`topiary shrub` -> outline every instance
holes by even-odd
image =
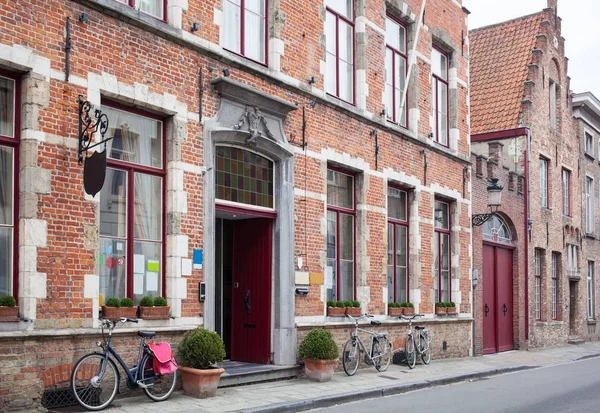
[[[167,305],[167,301],[165,298],[161,296],[156,296],[158,297],[155,297],[153,302],[154,306],[159,307],[166,307]]]
[[[0,306],[11,307],[15,307],[16,305],[16,301],[14,297],[10,295],[8,295],[0,297]]]
[[[153,300],[151,297],[147,296],[146,296],[142,298],[139,305],[142,306],[146,307],[150,307],[153,306]]]
[[[330,360],[334,360],[338,358],[338,348],[330,332],[320,328],[318,328],[310,331],[300,344],[299,349],[299,357],[305,359]]]
[[[407,308],[414,308],[414,304],[410,302],[407,302],[406,305]]]
[[[121,300],[120,305],[122,307],[130,307],[130,308],[134,306],[134,301],[131,299],[126,297]]]
[[[118,298],[113,297],[106,299],[105,306],[108,307],[112,307],[119,308],[120,306],[120,302],[118,299]]]
[[[332,300],[328,300],[327,303],[327,307],[336,307],[336,302]]]
[[[388,305],[389,308],[394,308],[396,307],[396,303],[392,302],[389,302]]]
[[[407,307],[407,303],[406,302],[402,302],[398,305],[400,306],[398,307],[405,308]]]
[[[449,302],[445,304],[447,304],[447,307],[456,307],[455,303],[453,302]]]
[[[343,302],[345,308],[346,307],[352,307],[352,302],[351,300],[347,300]]]
[[[435,307],[442,307],[440,308],[446,307],[445,303],[443,302],[436,302],[435,305]]]
[[[206,330],[202,328],[198,328],[186,332],[178,347],[178,361],[181,366],[197,369],[209,369],[214,364],[223,360],[226,355],[223,341],[217,333]]]
[[[360,302],[356,300],[352,301],[352,307],[355,308],[360,308],[361,306]]]
[[[344,308],[345,306],[343,301],[336,301],[336,303],[335,307],[340,308]]]

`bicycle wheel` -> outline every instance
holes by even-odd
[[[357,340],[350,337],[345,344],[342,355],[342,364],[345,372],[349,377],[355,374],[359,365],[360,361],[360,348]]]
[[[144,388],[143,389],[146,395],[153,401],[162,401],[167,399],[173,392],[175,388],[178,374],[178,369],[169,374],[158,374],[154,371],[153,364],[153,356],[147,353],[142,360],[141,365],[146,367],[142,370],[141,377],[142,383],[148,387]]]
[[[405,353],[407,364],[410,369],[412,369],[415,367],[416,359],[416,351],[415,346],[414,339],[412,335],[408,335],[405,342]]]
[[[380,356],[375,359],[375,365],[376,369],[380,372],[387,370],[391,361],[392,355],[392,350],[391,345],[386,337],[378,339],[378,340],[374,345],[374,354]]]
[[[420,336],[421,352],[420,350],[422,360],[424,364],[429,364],[431,359],[430,344],[430,338],[429,334],[427,330],[422,330],[420,334],[421,338]]]
[[[87,410],[98,411],[103,409],[110,405],[116,396],[118,388],[119,378],[119,374],[116,366],[110,358],[106,359],[104,354],[98,353],[93,353],[82,357],[75,365],[72,371],[70,381],[70,386],[73,394],[78,403]]]

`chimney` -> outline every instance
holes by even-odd
[[[557,14],[557,4],[558,0],[547,0],[547,8],[550,8],[554,10],[555,14]]]

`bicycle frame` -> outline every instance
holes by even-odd
[[[368,358],[372,361],[377,359],[383,357],[383,354],[373,357],[374,342],[377,337],[383,337],[386,335],[377,333],[371,330],[362,329],[358,327],[358,319],[355,319],[355,331],[353,332],[351,337],[358,342],[362,350]],[[368,353],[366,348],[358,333],[362,332],[370,335],[371,339],[370,342],[370,348]]]

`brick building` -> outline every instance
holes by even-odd
[[[170,304],[170,320],[141,320],[137,326],[120,328],[114,344],[133,357],[137,328],[158,329],[160,339],[176,343],[183,332],[200,325],[222,334],[230,359],[280,365],[295,365],[297,341],[314,326],[327,326],[342,346],[351,326],[341,318],[326,317],[326,300],[359,300],[362,309],[382,320],[394,340],[406,333],[406,325],[386,316],[388,301],[411,301],[433,333],[433,357],[468,356],[472,350],[470,190],[470,161],[466,11],[457,0],[429,0],[423,25],[419,17],[422,1],[228,0],[1,0],[0,13],[0,149],[2,220],[0,262],[0,295],[12,294],[18,299],[20,322],[0,324],[0,410],[30,409],[40,402],[45,390],[65,388],[72,363],[95,347],[102,305],[109,297],[134,299],[162,294]],[[102,190],[95,197],[84,193],[82,167],[78,162],[79,95],[107,116],[106,145],[108,168]],[[436,301],[455,301],[459,315],[433,316]],[[402,89],[409,78],[404,107]]]
[[[573,334],[588,340],[599,340],[600,332],[597,327],[597,319],[599,312],[598,302],[597,298],[599,293],[597,280],[600,245],[600,225],[598,197],[598,184],[600,177],[600,166],[598,162],[600,155],[600,102],[591,92],[575,93],[572,98],[575,127],[575,131],[579,144],[576,148],[579,154],[581,169],[578,185],[581,189],[581,207],[580,212],[581,216],[582,240],[580,260],[580,280],[576,294],[578,304],[576,308],[571,308],[572,316],[576,319]]]
[[[547,8],[540,12],[509,21],[470,31],[471,51],[472,158],[480,172],[474,182],[473,214],[487,210],[483,178],[496,177],[505,188],[500,214],[492,223],[473,229],[474,268],[479,270],[481,287],[475,291],[476,341],[475,353],[479,354],[521,348],[560,344],[581,333],[577,328],[580,302],[577,295],[579,282],[581,239],[581,210],[579,156],[579,140],[573,128],[571,101],[560,19],[557,14],[557,0],[549,0]]]

